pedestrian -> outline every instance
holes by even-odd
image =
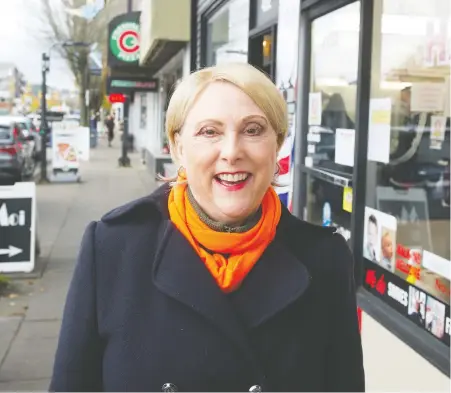
[[[110,147],[112,146],[112,142],[114,138],[114,133],[115,121],[114,116],[110,114],[107,117],[105,124],[107,128],[108,136],[107,134],[108,140],[108,146]]]
[[[87,227],[66,302],[51,384],[50,391],[359,391],[365,389],[353,270],[353,258],[344,238],[329,227],[316,226],[294,217],[281,203],[274,189],[277,182],[277,153],[288,134],[286,103],[276,87],[264,74],[247,64],[226,64],[196,71],[180,83],[172,96],[167,110],[166,131],[174,161],[179,167],[177,175],[148,196],[115,209]]]

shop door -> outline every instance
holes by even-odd
[[[352,181],[354,170],[354,144],[356,129],[357,90],[360,19],[360,2],[355,2],[317,17],[309,22],[310,30],[309,35],[310,59],[299,59],[310,63],[304,69],[310,71],[303,78],[309,86],[305,96],[308,103],[308,118],[301,122],[301,135],[304,147],[301,169],[303,173],[301,188],[303,205],[301,213],[306,221],[325,226],[336,226],[347,240],[351,240],[352,192]]]
[[[253,65],[264,72],[274,81],[276,77],[276,45],[277,25],[273,25],[271,28],[250,38],[249,43],[249,63]]]

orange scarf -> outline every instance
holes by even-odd
[[[197,253],[215,279],[220,288],[225,292],[231,292],[237,288],[244,279],[261,256],[266,248],[274,238],[281,214],[281,203],[274,189],[270,187],[264,196],[262,203],[262,216],[256,225],[248,231],[243,233],[228,233],[214,231],[201,220],[189,201],[186,184],[183,185],[174,185],[169,196],[168,204],[170,219],[176,227],[185,237]],[[218,253],[210,254],[203,247]],[[231,255],[228,259],[221,254]],[[178,181],[186,180],[179,177]]]

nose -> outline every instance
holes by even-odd
[[[230,164],[234,164],[242,158],[242,147],[239,138],[238,134],[234,131],[228,131],[221,142],[220,152],[220,156],[222,160],[226,161]]]

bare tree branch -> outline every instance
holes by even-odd
[[[34,24],[35,34],[36,38],[47,43],[49,48],[56,52],[67,61],[68,66],[74,77],[80,93],[80,106],[82,110],[82,119],[87,117],[83,114],[84,103],[83,103],[85,92],[90,86],[96,90],[100,91],[100,78],[88,78],[90,48],[88,44],[92,44],[103,39],[107,21],[104,22],[105,26],[100,26],[98,21],[89,21],[70,12],[68,10],[80,8],[86,4],[86,0],[38,0],[40,5],[40,10],[35,16],[39,23]],[[65,46],[64,43],[84,43],[84,46]]]

